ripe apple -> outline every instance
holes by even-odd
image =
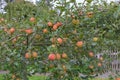
[[[33,58],[37,58],[38,57],[38,53],[36,52],[32,52],[32,56]]]
[[[94,54],[91,50],[89,53],[90,58],[91,57],[95,56],[94,55]]]
[[[55,24],[54,26],[53,24],[53,30],[57,30],[58,28],[59,27]]]
[[[28,33],[28,35],[33,33],[33,29],[26,29],[25,31],[27,35]]]
[[[99,66],[97,67],[101,67],[102,65],[103,64],[99,62],[97,65]]]
[[[48,59],[52,61],[56,59],[56,55],[54,53],[50,53],[52,54],[49,54]]]
[[[120,78],[116,78],[115,80],[120,80]]]
[[[51,27],[53,26],[53,23],[49,21],[47,24],[50,28]]]
[[[35,18],[33,17],[31,17],[30,20],[30,22],[35,22]]]
[[[63,42],[63,39],[61,38],[57,38],[57,42],[60,44],[64,43]]]
[[[56,25],[59,26],[57,27],[62,26],[62,22],[57,22]]]
[[[27,59],[31,58],[31,54],[30,53],[26,53],[25,56],[26,60]]]
[[[79,47],[82,47],[83,45],[83,41],[79,41],[75,44]]]
[[[43,29],[43,33],[48,33],[48,29],[44,28],[46,29]]]
[[[59,60],[61,59],[61,56],[58,52],[56,55],[56,59]]]
[[[15,32],[15,28],[13,27],[9,29],[9,34],[13,34]]]

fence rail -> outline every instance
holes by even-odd
[[[96,55],[97,58],[98,56],[98,58],[104,55],[107,57],[104,62],[103,68],[104,66],[104,71],[98,76],[103,77],[109,77],[110,75],[115,76],[118,74],[120,75],[120,51],[116,50],[105,50],[107,51],[103,51],[103,52]]]

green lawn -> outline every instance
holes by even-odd
[[[28,79],[30,80],[46,80],[46,77],[44,76],[33,76]],[[103,79],[98,78],[94,79],[88,79],[91,80],[110,80],[108,79]],[[0,75],[0,80],[3,80],[2,75]]]
[[[2,78],[2,75],[0,75],[0,80],[4,80]]]
[[[46,77],[44,76],[33,76],[28,79],[30,80],[46,80]]]

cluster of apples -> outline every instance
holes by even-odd
[[[66,38],[57,37],[59,38],[54,37],[50,39],[52,40],[51,41],[54,45],[55,43],[62,44],[65,42],[66,42]]]
[[[48,56],[48,60],[52,61],[56,60],[60,60],[61,58],[65,59],[68,58],[67,54],[65,53],[60,54],[58,53],[50,53]]]
[[[8,33],[8,34],[12,34],[17,30],[13,27],[9,28],[11,29],[5,28],[4,27],[4,31]],[[33,29],[31,28],[23,30],[21,30],[19,31],[24,32],[28,35],[29,35],[33,33]]]
[[[12,27],[9,29],[5,27],[4,26],[4,31],[8,33],[8,34],[12,34],[17,30],[13,27]],[[33,33],[33,29],[32,28],[26,29],[24,29],[19,31],[24,32],[28,35],[32,34]],[[31,17],[30,20],[30,22],[35,22],[35,18],[33,17]],[[0,21],[1,21],[5,20],[3,19],[4,18],[0,19]]]
[[[78,41],[76,44],[77,47],[83,47],[84,42],[82,41]],[[99,67],[103,66],[102,65],[103,57],[101,57],[100,56],[99,61],[97,65]],[[93,57],[95,57],[94,52],[90,51],[88,52],[88,56],[92,58]],[[98,41],[98,39],[99,38],[95,37],[94,36],[93,41],[97,42],[95,41]],[[95,67],[93,65],[89,65],[89,68],[92,69]]]
[[[102,65],[102,61],[104,60],[102,56],[97,59],[99,59],[99,63],[98,61],[97,65],[99,67],[103,66]],[[94,53],[91,51],[88,53],[89,57],[93,58],[91,57],[95,57]],[[89,65],[89,68],[92,69],[94,68],[94,65]]]
[[[57,30],[61,25],[62,27],[62,22],[56,22],[54,25],[53,23],[49,21],[49,22],[46,24],[54,30]]]
[[[75,17],[72,13],[71,17],[74,18],[72,20],[72,24],[77,25],[81,22],[77,19],[75,19]],[[93,12],[91,11],[92,12],[87,12],[86,15],[87,18],[92,18],[93,16]],[[84,14],[83,13],[81,10],[78,14],[79,14],[80,16]]]
[[[13,27],[12,27],[9,29],[5,27],[4,30],[6,32],[9,34],[13,34],[14,33],[16,29]]]
[[[25,58],[28,59],[33,58],[31,57],[36,58],[38,57],[38,53],[34,51],[33,52],[29,52],[25,53]]]

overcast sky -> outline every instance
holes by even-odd
[[[120,0],[106,0],[107,2],[116,1],[120,1]],[[28,1],[33,1],[31,2],[35,3],[35,1],[40,1],[38,0],[25,0]],[[85,0],[75,0],[78,2],[83,2]]]
[[[4,9],[4,8],[6,5],[6,3],[4,3],[4,0],[0,0],[0,2],[1,4],[2,2],[2,6],[0,3],[0,12],[1,13],[5,12]],[[35,5],[36,1],[40,1],[38,0],[25,0],[28,1],[33,2]],[[116,1],[120,1],[120,0],[106,0],[107,2]],[[78,3],[81,2],[85,1],[83,0],[76,0]]]
[[[106,0],[107,2],[114,1],[120,1],[120,0]],[[85,0],[75,0],[78,2],[83,2]]]

